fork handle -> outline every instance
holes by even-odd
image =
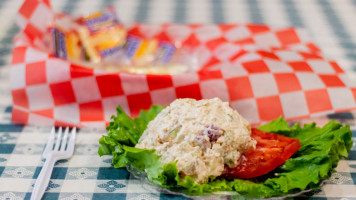
[[[33,191],[31,196],[31,200],[40,200],[44,193],[48,185],[53,169],[54,165],[56,161],[51,155],[45,162],[37,179],[35,183]]]

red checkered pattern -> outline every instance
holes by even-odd
[[[136,116],[141,109],[146,109],[153,104],[167,105],[177,98],[193,98],[197,99],[218,97],[228,102],[255,126],[283,115],[287,120],[334,112],[355,109],[356,87],[347,79],[343,70],[338,64],[323,57],[318,47],[311,42],[301,30],[292,28],[276,29],[261,25],[178,25],[174,24],[154,25],[133,24],[129,26],[129,33],[144,38],[156,38],[195,49],[199,57],[201,70],[178,75],[139,75],[123,73],[108,73],[77,65],[51,56],[44,51],[40,51],[38,45],[49,21],[55,15],[47,2],[26,0],[19,12],[19,22],[22,34],[17,39],[13,53],[11,76],[13,103],[13,121],[23,123],[43,123],[59,125],[70,125],[96,127],[104,127],[115,112],[115,107],[119,105],[132,116]],[[40,14],[48,16],[45,20],[37,20]]]
[[[25,0],[18,12],[16,20],[20,28],[22,36],[26,38],[28,43],[35,46],[38,48],[43,48],[42,44],[43,44],[42,40],[46,32],[47,28],[53,21],[55,14],[52,10],[51,6],[48,1],[42,0]]]

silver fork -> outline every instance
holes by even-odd
[[[44,193],[48,185],[53,169],[55,162],[62,159],[67,159],[71,157],[73,153],[74,149],[76,133],[76,128],[72,129],[70,136],[69,135],[69,128],[67,127],[64,132],[64,136],[62,138],[62,127],[59,128],[58,133],[56,138],[55,135],[55,128],[53,127],[50,134],[46,147],[42,155],[46,160],[40,173],[37,179],[31,196],[31,200],[40,200]]]

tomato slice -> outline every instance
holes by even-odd
[[[223,173],[225,177],[234,178],[251,178],[263,175],[271,171],[281,165],[293,155],[301,146],[299,140],[272,133],[268,133],[254,128],[252,128],[251,133],[251,137],[257,141],[256,149],[250,151],[244,154],[245,159],[242,160],[240,164],[236,167],[231,169],[231,168],[226,167]]]

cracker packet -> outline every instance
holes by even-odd
[[[87,16],[81,17],[77,20],[81,26],[78,30],[77,30],[88,60],[91,62],[97,63],[120,50],[126,39],[126,35],[127,33],[122,24],[120,24],[115,11],[113,7],[108,7],[105,11],[101,11],[91,14]]]
[[[123,71],[132,73],[147,74],[174,74],[187,72],[191,67],[192,54],[188,53],[186,49],[179,47],[168,41],[160,39],[156,37],[148,38],[141,37],[131,34],[129,35],[123,24],[119,20],[113,7],[107,7],[104,11],[100,11],[74,19],[68,16],[65,16],[55,21],[50,28],[53,46],[53,52],[56,57],[70,60],[73,62],[85,65],[89,67],[98,68],[108,71]]]
[[[65,59],[74,60],[84,60],[84,54],[79,36],[78,37],[77,30],[79,29],[80,25],[72,20],[69,16],[65,16],[56,20],[53,24],[49,29],[50,34],[52,39],[52,44],[53,54],[57,57]]]

